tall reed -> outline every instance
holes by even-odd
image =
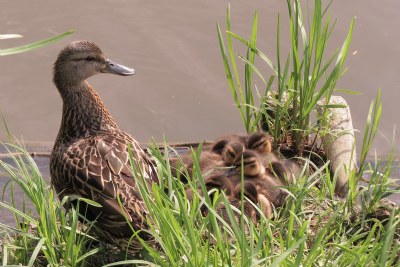
[[[308,7],[307,11],[313,10],[312,19],[303,20],[302,11],[298,0],[287,0],[289,19],[290,34],[289,39],[291,46],[290,53],[286,56],[281,55],[280,17],[278,15],[276,50],[277,48],[277,60],[275,64],[262,51],[258,49],[256,44],[258,29],[258,17],[257,12],[254,17],[251,37],[247,39],[231,31],[231,22],[230,7],[227,11],[226,34],[227,49],[226,48],[220,26],[217,25],[218,35],[221,51],[230,90],[237,107],[243,123],[247,132],[254,132],[264,123],[263,127],[272,134],[276,142],[282,141],[289,135],[293,137],[297,149],[299,150],[304,142],[315,129],[315,122],[311,123],[311,115],[315,111],[317,103],[321,98],[326,98],[328,103],[338,80],[345,71],[344,65],[352,36],[354,20],[351,22],[348,34],[342,46],[331,55],[326,57],[327,44],[334,28],[327,13],[327,9],[323,9],[322,0],[315,0],[312,8]],[[241,82],[232,38],[238,40],[247,47],[246,57],[239,57],[244,63],[244,86]],[[255,72],[264,84],[264,92],[259,96],[260,105],[255,107],[253,76]],[[272,71],[270,78],[265,78],[262,71],[256,65],[256,57]],[[326,113],[318,119],[321,124],[326,120]],[[334,106],[327,104],[325,108],[341,108],[341,105]],[[310,21],[310,25],[306,27],[306,21]],[[278,90],[272,91],[273,86]]]
[[[16,47],[1,49],[0,50],[0,56],[4,56],[11,55],[19,53],[27,52],[35,49],[43,47],[58,41],[64,38],[69,35],[73,34],[76,30],[69,30],[59,35],[58,35],[45,39],[32,43]],[[21,38],[22,36],[23,35],[15,34],[3,34],[5,35],[0,35],[0,40],[3,39]]]

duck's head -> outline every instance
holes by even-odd
[[[256,150],[257,152],[262,153],[270,153],[272,150],[272,146],[271,137],[265,133],[261,132],[257,133],[255,133],[249,136],[247,147],[250,149]]]
[[[233,164],[236,168],[238,173],[244,172],[242,173],[246,176],[253,176],[251,177],[257,176],[264,173],[265,172],[265,168],[262,163],[262,160],[257,152],[250,150],[246,150]],[[243,163],[243,169],[241,169],[242,165]]]
[[[54,66],[54,82],[58,85],[65,83],[70,84],[78,84],[90,77],[96,74],[103,73],[110,73],[125,76],[132,75],[135,73],[134,69],[117,64],[108,59],[97,45],[89,41],[75,41],[66,46],[59,54]]]

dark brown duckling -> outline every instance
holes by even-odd
[[[222,161],[223,159],[225,165],[227,166],[231,166],[233,165],[235,161],[237,161],[240,156],[242,155],[245,150],[245,145],[244,147],[243,143],[237,142],[229,142],[225,147],[223,152],[222,153]]]
[[[199,158],[198,162],[202,175],[207,176],[205,177],[215,174],[223,172],[224,168],[224,164],[221,155],[206,150],[202,150]],[[180,178],[182,182],[186,182],[193,176],[194,164],[192,155],[188,153],[178,158],[171,158],[170,160],[171,168],[173,176]]]
[[[232,193],[233,189],[231,181],[228,177],[224,175],[218,174],[219,175],[215,175],[211,176],[205,180],[205,185],[208,191],[215,188],[221,191],[224,191],[227,196],[230,196]]]
[[[210,193],[211,190],[216,189],[219,191],[223,191],[229,200],[231,198],[233,190],[233,186],[230,180],[224,175],[220,174],[216,174],[206,178],[205,181],[205,185],[206,189],[210,194],[210,198],[214,198],[215,192]],[[185,191],[186,197],[189,201],[193,200],[193,191],[190,187]],[[208,211],[207,207],[204,205],[202,206],[201,207],[201,211],[203,215],[206,215]],[[201,189],[197,189],[198,194],[202,197],[203,193]]]
[[[237,208],[239,210],[241,210],[242,190],[243,188],[243,195],[245,198],[243,200],[244,215],[255,223],[259,217],[259,216],[254,206],[246,200],[248,199],[256,205],[259,204],[261,210],[267,218],[273,218],[273,208],[271,202],[263,194],[259,192],[256,185],[253,181],[245,180],[242,187],[239,176],[233,177],[229,177],[222,175],[211,176],[206,182],[206,186],[208,191],[212,189],[217,189],[224,192],[230,204]],[[219,213],[225,220],[229,221],[224,205],[222,203],[218,206],[217,210]],[[203,213],[206,214],[207,209],[203,206]],[[214,196],[212,194],[210,197]]]
[[[266,155],[270,153],[272,149],[271,139],[266,133],[261,132],[248,135],[242,135],[232,134],[219,137],[216,142],[212,145],[211,151],[221,155],[224,162],[226,166],[232,166],[235,161],[238,160],[241,155],[246,149],[250,149]]]
[[[265,215],[266,218],[272,218],[273,216],[273,208],[271,203],[267,197],[263,194],[259,192],[257,188],[255,183],[251,181],[244,181],[243,188],[243,195],[246,196],[249,200],[255,204],[259,204],[261,212]],[[236,199],[241,199],[242,184],[237,184],[234,190],[236,195]],[[247,211],[248,215],[250,215],[254,222],[258,217],[256,211],[253,206],[253,212]]]
[[[251,134],[248,139],[247,146],[248,149],[253,150],[257,152],[263,157],[264,165],[266,166],[272,162],[278,161],[280,160],[278,156],[273,152],[272,147],[272,137],[267,134],[263,132],[259,132],[257,133]]]
[[[207,190],[217,189],[224,192],[230,204],[235,207],[239,210],[241,210],[241,189],[240,184],[232,183],[233,180],[225,175],[214,175],[206,179],[205,183]],[[253,184],[245,182],[244,187],[243,194],[254,203],[257,204],[257,194],[255,186]],[[244,200],[243,205],[244,211],[244,215],[248,218],[255,222],[256,222],[256,211],[252,205],[246,200]],[[216,211],[225,221],[229,222],[229,217],[226,212],[226,208],[222,202],[216,207]],[[204,205],[202,211],[203,215],[206,215],[208,210]],[[210,197],[213,198],[215,194],[211,194]],[[239,218],[237,217],[237,221],[239,222]]]
[[[137,185],[137,178],[141,175],[148,184],[158,181],[157,173],[151,161],[134,138],[120,129],[96,92],[85,79],[100,73],[109,73],[125,76],[134,75],[134,70],[115,63],[108,59],[97,45],[88,41],[77,41],[71,43],[60,52],[54,66],[54,73],[53,80],[61,96],[63,102],[62,119],[60,129],[54,145],[50,160],[51,181],[60,199],[69,195],[75,195],[93,200],[99,203],[103,207],[99,208],[91,205],[87,205],[79,210],[86,210],[84,216],[92,220],[96,219],[96,228],[100,229],[97,233],[119,244],[127,244],[134,231],[149,229],[146,220],[147,208],[140,195]],[[132,253],[137,251],[142,247],[138,239],[133,239],[128,248]],[[130,165],[128,147],[130,147],[134,160],[134,166],[137,171],[133,176]],[[153,237],[144,231],[139,233],[140,237],[149,242],[153,242]],[[123,204],[121,209],[119,200]]]
[[[224,175],[218,174],[205,178],[205,186],[208,192],[209,191],[213,189],[216,189],[220,191],[224,191],[226,196],[230,196],[232,194],[233,188],[231,181]],[[191,188],[190,188],[186,190],[186,196],[188,200],[192,200],[193,198],[193,192]],[[198,189],[199,196],[203,194],[202,193],[201,189]]]
[[[238,174],[242,173],[242,171],[245,176],[251,176],[249,177],[257,176],[261,174],[264,174],[266,171],[262,157],[256,152],[251,150],[245,150],[237,159],[233,164],[236,168],[236,170]]]
[[[301,174],[301,170],[297,163],[290,159],[283,159],[283,160],[271,162],[270,166],[269,170],[268,168],[269,173],[273,175],[279,179],[286,185],[293,184]]]
[[[247,148],[250,149],[254,150],[262,154],[264,154],[272,152],[272,138],[267,134],[263,132],[260,132],[249,135],[247,143]]]
[[[300,174],[300,169],[298,165],[294,161],[290,159],[282,159],[272,151],[272,138],[264,132],[259,132],[249,136],[248,145],[247,144],[248,149],[254,150],[258,152],[262,158],[263,164],[269,171],[273,175],[282,180],[285,184],[289,183],[293,183]]]
[[[224,152],[227,145],[231,143],[242,144],[245,148],[247,143],[248,137],[247,135],[237,134],[228,134],[230,135],[219,136],[211,147],[211,151],[217,154],[218,154],[222,155]]]
[[[282,206],[286,197],[287,197],[288,193],[284,190],[282,188],[285,184],[282,182],[280,177],[276,177],[268,171],[264,164],[263,160],[260,155],[256,152],[251,150],[246,150],[242,155],[240,160],[236,161],[234,164],[236,167],[238,174],[231,177],[233,184],[240,184],[240,175],[242,171],[246,181],[253,183],[256,187],[258,194],[263,195],[273,204],[276,206]],[[283,166],[284,165],[279,165],[279,172],[283,172],[286,171]],[[243,163],[243,170],[241,168]]]

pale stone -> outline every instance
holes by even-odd
[[[328,160],[330,161],[330,169],[337,177],[335,192],[339,197],[345,197],[348,191],[348,182],[350,173],[357,169],[356,149],[354,131],[349,107],[344,99],[339,96],[332,96],[329,103],[331,105],[344,105],[347,107],[341,108],[329,108],[327,109],[329,121],[328,129],[330,130],[325,133],[321,134],[321,141]],[[321,117],[325,109],[323,106],[326,105],[326,99],[323,99],[318,102],[317,112]]]

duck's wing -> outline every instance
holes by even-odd
[[[114,227],[119,225],[122,227],[126,225],[126,217],[135,226],[141,227],[145,220],[144,216],[147,211],[145,204],[139,193],[138,183],[139,175],[142,175],[146,181],[151,182],[151,178],[155,175],[154,170],[149,160],[136,142],[123,136],[107,135],[103,135],[80,140],[68,149],[64,158],[64,175],[69,175],[72,186],[83,197],[91,199],[102,205],[101,212],[100,223]],[[133,174],[130,164],[128,148],[130,145],[133,157],[137,160],[134,169],[136,170],[137,176]],[[121,208],[118,199],[122,202],[123,208]]]

